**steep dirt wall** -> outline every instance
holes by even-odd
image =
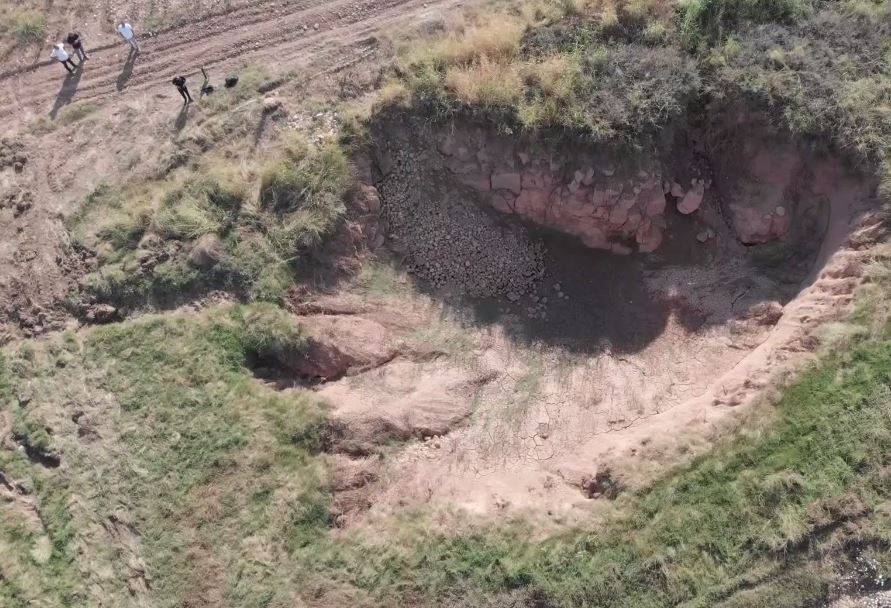
[[[858,177],[840,160],[774,131],[762,117],[734,107],[706,121],[707,125],[670,135],[670,143],[646,147],[631,153],[606,146],[582,145],[551,145],[529,138],[504,135],[482,125],[459,121],[436,125],[413,120],[383,121],[374,128],[375,154],[381,177],[393,170],[396,155],[412,149],[429,165],[440,167],[444,178],[473,192],[478,199],[496,211],[578,237],[586,246],[619,254],[656,252],[663,246],[672,223],[687,225],[697,241],[704,242],[721,235],[748,246],[783,241],[793,247],[814,247],[825,232],[828,218],[828,202],[835,186],[827,174],[848,178]],[[864,180],[864,193],[869,190],[868,179]]]

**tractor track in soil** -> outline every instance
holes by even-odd
[[[132,73],[126,76],[128,50],[120,39],[103,39],[98,46],[90,49],[90,57],[76,82],[64,78],[60,67],[45,61],[0,73],[0,87],[4,92],[0,98],[0,119],[29,109],[40,114],[49,111],[57,98],[65,96],[67,101],[87,101],[98,105],[157,86],[166,93],[173,75],[196,76],[202,67],[214,69],[214,78],[221,81],[221,74],[245,63],[270,65],[306,79],[340,70],[361,60],[377,47],[377,34],[416,20],[426,12],[450,8],[463,3],[459,0],[300,0],[285,2],[279,1],[256,2],[211,15],[139,38],[141,50],[132,66]],[[61,90],[53,83],[62,80]]]

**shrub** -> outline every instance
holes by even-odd
[[[808,14],[811,9],[811,2],[807,0],[687,0],[681,5],[682,37],[687,47],[691,49],[698,49],[718,43],[722,43],[728,35],[747,21],[758,23],[775,22],[790,23]]]
[[[285,145],[283,159],[268,166],[261,176],[260,193],[259,197],[261,205],[278,213],[290,213],[303,208],[314,207],[327,210],[335,215],[339,214],[340,200],[348,187],[349,175],[348,163],[342,151],[335,145],[326,145],[317,150],[311,148],[307,142],[298,137],[293,137]]]
[[[87,196],[81,206],[66,222],[72,241],[83,247],[96,248],[102,242],[108,243],[114,251],[112,258],[117,258],[120,251],[134,246],[144,234],[149,224],[149,213],[143,200],[128,196],[121,189],[102,183]]]
[[[226,186],[213,177],[197,177],[187,181],[180,187],[165,195],[153,219],[154,229],[160,234],[169,238],[186,239],[195,239],[205,234],[222,232],[229,228],[236,218],[243,202],[242,193]]]
[[[35,10],[18,9],[9,11],[2,17],[3,21],[0,24],[0,30],[15,38],[18,44],[25,45],[36,44],[42,42],[44,38],[46,27],[45,18],[43,14]]]
[[[434,43],[429,49],[411,59],[410,64],[430,63],[440,69],[458,65],[463,66],[486,59],[497,62],[503,62],[517,56],[524,31],[524,24],[515,19],[502,15],[491,19],[484,25],[471,27],[462,33],[449,35]]]
[[[484,58],[480,62],[464,67],[451,67],[446,73],[444,81],[446,88],[452,92],[458,100],[468,104],[476,105],[484,109],[500,108],[514,106],[523,96],[523,82],[515,64],[501,65]]]

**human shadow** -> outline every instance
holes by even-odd
[[[175,132],[180,132],[184,128],[187,123],[188,119],[188,112],[189,104],[184,103],[181,108],[175,120],[174,125]]]
[[[74,71],[67,74],[58,93],[53,106],[49,114],[51,119],[55,120],[59,111],[71,102],[76,92],[83,73],[82,64],[79,64]]]
[[[123,91],[132,75],[133,70],[138,53],[138,52],[131,48],[121,72],[116,80],[116,87],[119,92]]]

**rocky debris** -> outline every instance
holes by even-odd
[[[28,160],[24,152],[24,146],[20,141],[8,138],[0,138],[0,170],[11,166],[15,172],[21,172]]]
[[[820,171],[820,163],[808,161],[809,153],[789,142],[777,139],[775,135],[760,132],[754,127],[747,138],[757,138],[757,145],[750,145],[747,140],[734,147],[731,153],[716,156],[711,160],[720,179],[722,199],[731,224],[739,240],[746,245],[764,244],[786,236],[792,226],[793,217],[800,221],[805,209],[821,206],[824,197],[818,193],[818,180],[813,176]]]
[[[699,231],[696,236],[697,241],[701,243],[705,243],[714,238],[715,238],[716,234],[714,230],[710,228],[706,228],[706,229]]]
[[[210,269],[218,263],[222,257],[224,249],[222,243],[217,235],[212,233],[208,233],[200,237],[194,242],[188,255],[188,262],[196,268],[204,270]]]
[[[87,322],[100,324],[109,323],[118,320],[119,316],[119,310],[110,304],[92,304],[86,307],[83,316]]]
[[[365,184],[361,184],[350,199],[351,206],[357,212],[361,214],[379,213],[381,206],[380,195],[378,191],[375,187]]]
[[[521,173],[511,172],[509,173],[493,173],[491,176],[491,188],[495,190],[503,189],[512,191],[515,194],[519,195],[522,191]]]
[[[782,215],[775,212],[763,213],[756,208],[750,206],[731,204],[730,207],[732,214],[734,228],[738,237],[743,244],[750,245],[765,244],[776,240],[786,234],[790,227],[790,220],[783,209]]]
[[[583,477],[580,485],[587,497],[592,499],[605,498],[609,500],[615,500],[624,488],[624,485],[618,480],[613,477],[612,471],[608,468],[601,469],[593,476],[587,476]]]
[[[5,208],[11,208],[13,212],[13,217],[17,218],[30,210],[33,204],[33,198],[30,190],[22,189],[15,189],[5,194],[0,201],[0,207]]]
[[[387,227],[391,248],[405,256],[409,272],[435,288],[475,297],[511,296],[516,300],[528,292],[544,272],[543,252],[540,245],[532,241],[522,226],[504,225],[474,203],[474,199],[452,183],[444,185],[435,164],[409,153],[410,145],[401,145],[393,152],[379,159],[379,165],[387,165],[389,172],[379,186],[383,222]],[[439,144],[440,154],[458,161],[471,158],[470,151],[445,137]],[[504,187],[511,196],[518,183],[518,173],[494,180],[493,186]]]

